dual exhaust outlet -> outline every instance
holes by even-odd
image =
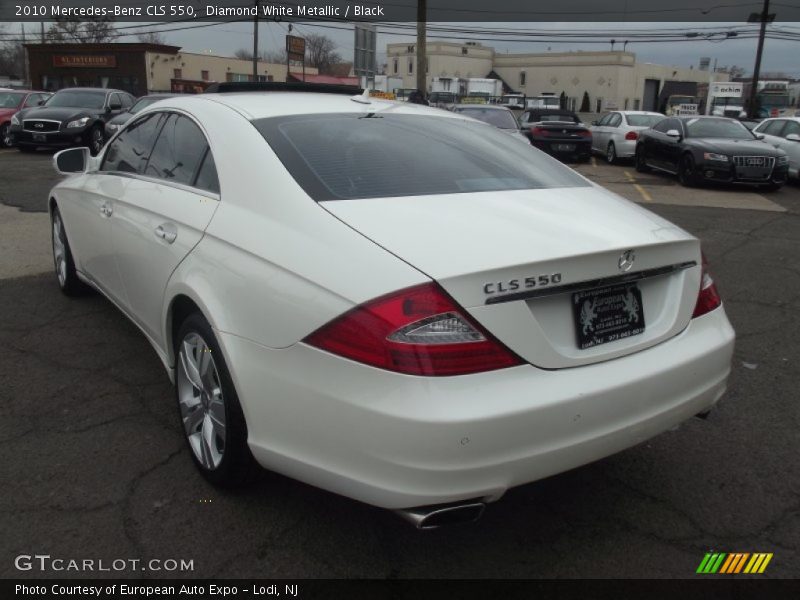
[[[465,502],[461,503],[427,506],[405,509],[395,511],[399,516],[421,530],[429,530],[453,524],[475,522],[481,517],[485,509],[485,502]]]

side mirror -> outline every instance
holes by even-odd
[[[594,120],[596,121],[592,121],[591,124],[593,126],[597,126],[599,122],[600,121]]]
[[[109,105],[109,109],[112,111],[116,110],[120,110],[122,107],[121,103],[110,103]]]
[[[756,133],[754,137],[758,140],[763,140],[765,139],[765,135],[760,133]]]
[[[671,129],[666,132],[666,136],[673,138],[680,138],[681,136],[680,132],[675,129]]]
[[[87,167],[90,152],[89,148],[82,147],[71,148],[60,151],[53,156],[53,164],[55,169],[59,174],[66,175],[85,172]]]
[[[791,133],[786,136],[786,140],[796,142],[800,142],[800,135],[795,133]]]

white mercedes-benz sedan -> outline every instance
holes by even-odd
[[[146,108],[127,123],[94,158],[84,149],[64,150],[53,158],[58,171],[70,175],[52,189],[49,200],[55,270],[62,291],[72,296],[88,286],[100,291],[143,331],[174,382],[180,418],[194,462],[206,479],[223,486],[241,482],[257,464],[334,492],[401,513],[422,528],[475,518],[510,488],[582,465],[639,443],[713,407],[725,390],[735,337],[696,238],[662,218],[594,184],[535,148],[527,147],[493,127],[448,111],[375,99],[336,89],[311,93],[276,84],[241,93],[242,84],[219,84],[217,93],[165,99]]]

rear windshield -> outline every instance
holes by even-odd
[[[482,124],[446,117],[407,115],[324,114],[258,119],[254,124],[301,187],[316,201],[548,188],[585,187],[590,185],[574,172],[544,154],[495,128]]]
[[[532,116],[534,122],[548,122],[553,121],[562,122],[577,123],[581,121],[576,116],[568,114],[558,113],[542,113],[537,115],[535,112]]]
[[[626,118],[630,126],[638,126],[651,127],[665,118],[663,115],[641,115],[627,114]]]
[[[512,113],[508,110],[493,108],[487,108],[471,107],[469,108],[458,108],[455,112],[462,114],[469,117],[474,118],[502,129],[518,129],[518,125]]]

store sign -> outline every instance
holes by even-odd
[[[305,56],[305,39],[300,37],[288,35],[286,37],[286,48],[289,60],[303,61]]]
[[[116,57],[113,55],[53,55],[53,67],[109,68],[116,68]]]
[[[744,87],[743,83],[733,82],[735,83],[725,82],[717,82],[711,84],[711,95],[720,98],[738,98],[742,96],[743,88]]]

